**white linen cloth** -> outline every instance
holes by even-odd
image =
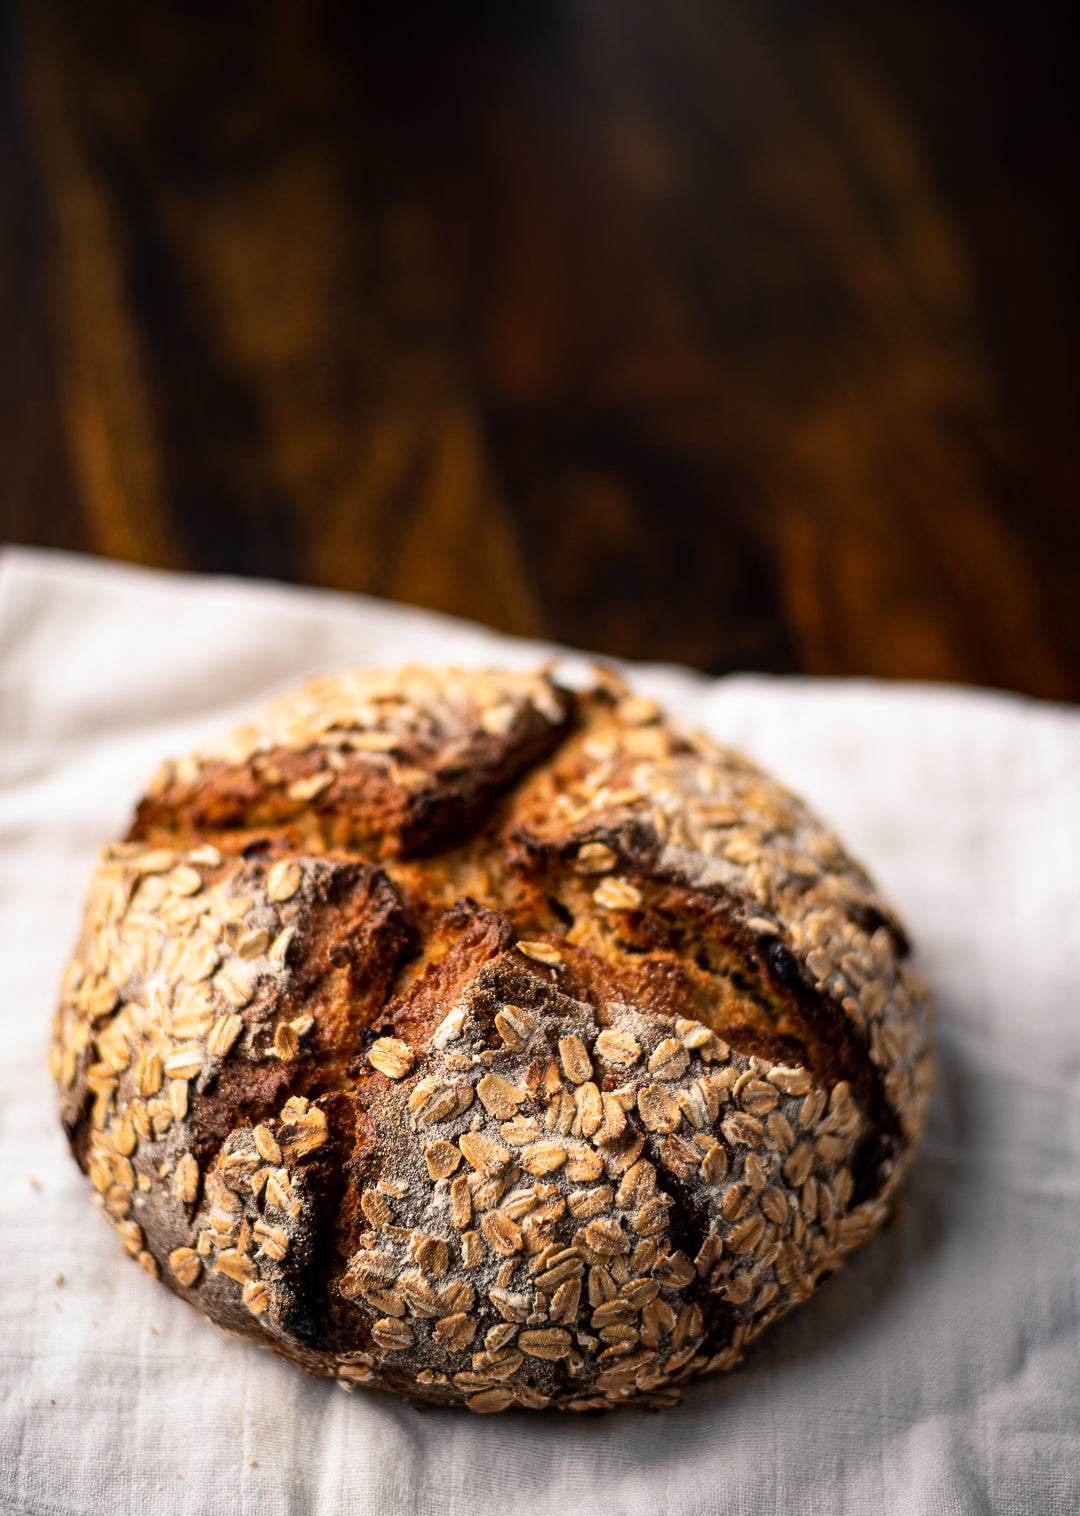
[[[312,671],[415,660],[533,666],[553,651],[416,610],[317,592],[159,574],[22,549],[0,554],[0,1215],[0,1510],[38,1516],[279,1516],[435,1516],[760,1516],[764,1513],[1077,1516],[1080,1491],[1080,711],[964,689],[754,677],[713,680],[658,666],[628,670],[633,685],[750,755],[812,803],[871,870],[908,925],[937,1004],[937,1077],[925,1135],[898,1223],[861,1251],[813,1300],[767,1331],[737,1372],[694,1382],[680,1408],[656,1414],[470,1416],[313,1381],[250,1343],[226,1337],[125,1258],[64,1145],[44,1058],[57,981],[76,933],[85,884],[99,843],[120,833],[141,786],[159,762],[221,732]]]

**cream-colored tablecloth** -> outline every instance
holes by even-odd
[[[17,549],[0,556],[0,1358],[0,1510],[121,1516],[274,1516],[278,1513],[483,1516],[914,1513],[1077,1514],[1080,1488],[1080,712],[962,689],[750,677],[712,681],[660,667],[631,670],[634,684],[757,759],[814,804],[873,871],[909,925],[938,1006],[938,1075],[925,1138],[899,1223],[855,1257],[818,1297],[767,1333],[737,1373],[696,1383],[676,1411],[577,1419],[523,1414],[484,1418],[412,1406],[310,1380],[248,1343],[229,1339],[144,1275],[97,1216],[57,1126],[44,1054],[56,983],[75,933],[86,876],[99,843],[120,831],[142,783],[160,760],[226,728],[276,690],[315,670],[413,659],[534,665],[547,650],[406,608],[289,589],[162,575]]]

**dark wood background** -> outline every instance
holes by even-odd
[[[512,0],[478,5],[146,4],[144,0],[8,0],[0,19],[0,537],[177,568],[259,575],[386,596],[628,657],[674,659],[714,672],[743,668],[963,680],[1074,700],[1080,697],[1080,452],[1076,77],[1064,9],[917,0]]]

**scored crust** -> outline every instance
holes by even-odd
[[[664,722],[658,709],[603,673],[594,689],[576,696],[543,675],[413,669],[323,678],[284,698],[222,746],[161,769],[122,843],[106,848],[92,881],[79,943],[65,975],[49,1058],[71,1147],[129,1254],[221,1326],[256,1339],[309,1372],[479,1411],[672,1404],[691,1375],[733,1367],[761,1328],[812,1293],[886,1218],[917,1134],[930,1076],[927,998],[899,924],[868,878],[802,804],[743,758]]]

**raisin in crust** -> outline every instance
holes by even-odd
[[[103,1213],[144,1268],[223,1327],[256,1339],[309,1372],[486,1413],[517,1406],[593,1410],[630,1401],[671,1405],[690,1376],[735,1366],[761,1328],[807,1296],[882,1225],[912,1151],[930,1078],[927,999],[900,925],[867,876],[802,804],[741,757],[676,728],[609,677],[577,696],[544,675],[415,669],[324,678],[285,698],[223,745],[162,769],[123,841],[105,850],[91,884],[80,941],[64,979],[50,1056],[66,1132]]]

